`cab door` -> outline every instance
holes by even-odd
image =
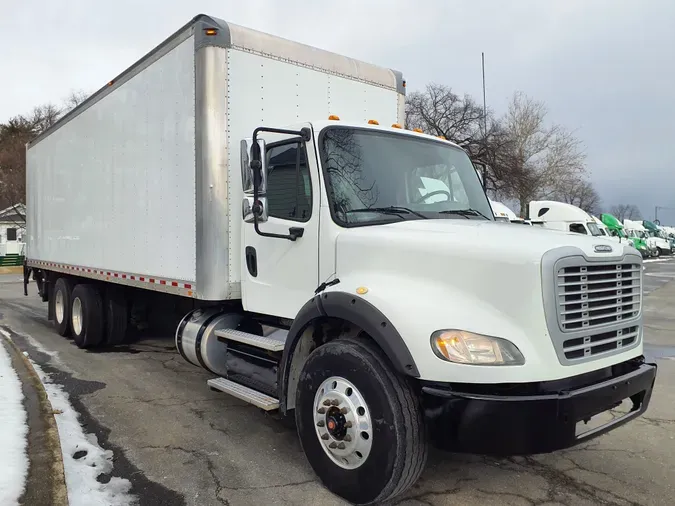
[[[312,138],[306,142],[298,136],[293,135],[265,134],[266,192],[259,198],[265,208],[258,224],[259,231],[283,236],[296,235],[296,240],[260,235],[256,230],[252,221],[246,220],[242,225],[242,295],[244,310],[287,318],[294,318],[300,309],[313,295],[318,285],[319,251],[319,235],[320,177]]]

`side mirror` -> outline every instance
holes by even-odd
[[[241,141],[240,146],[241,177],[242,181],[242,188],[245,193],[252,193],[254,188],[254,178],[258,176],[258,190],[260,196],[266,194],[267,178],[266,161],[265,157],[266,149],[266,142],[258,138],[256,146],[250,137]]]
[[[255,221],[254,204],[254,197],[251,195],[245,195],[242,202],[242,218],[245,223],[252,223]],[[266,222],[268,217],[267,208],[267,197],[258,197],[258,207],[256,205],[258,222]]]

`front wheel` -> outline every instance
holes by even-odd
[[[296,396],[296,421],[302,446],[312,468],[330,491],[355,504],[369,504],[388,500],[404,492],[416,482],[425,466],[428,448],[422,417],[417,396],[405,379],[397,375],[379,349],[368,339],[343,338],[330,342],[316,349],[309,357],[302,370]]]

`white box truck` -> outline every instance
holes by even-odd
[[[464,151],[449,141],[403,128],[405,83],[399,73],[200,15],[27,145],[28,226],[26,284],[32,275],[58,333],[87,348],[118,343],[151,312],[170,322],[176,313],[175,342],[184,359],[214,375],[207,385],[263,408],[294,416],[304,452],[321,481],[336,494],[356,504],[378,503],[406,491],[423,471],[429,442],[456,451],[496,454],[532,454],[568,447],[609,431],[646,411],[657,370],[643,358],[641,258],[634,249],[599,238],[553,234],[530,227],[504,227],[496,223],[474,167]],[[625,400],[631,401],[628,413],[585,432],[582,423]]]

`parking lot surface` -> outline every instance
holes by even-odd
[[[40,302],[31,284],[29,297],[24,297],[19,275],[0,276],[0,327],[11,333],[15,342],[57,382],[63,385],[87,432],[95,436],[102,447],[113,452],[113,471],[99,480],[104,484],[111,476],[128,479],[140,505],[196,505],[203,506],[279,504],[344,504],[320,485],[303,456],[294,428],[237,399],[210,391],[205,384],[210,374],[185,362],[174,349],[173,336],[151,338],[132,344],[95,352],[84,351],[57,335],[46,318],[46,305]],[[426,472],[412,491],[397,500],[397,504],[466,505],[642,505],[673,504],[675,481],[675,282],[675,261],[650,261],[645,264],[645,354],[659,365],[656,388],[647,415],[604,436],[570,450],[524,458],[499,459],[432,451]]]

